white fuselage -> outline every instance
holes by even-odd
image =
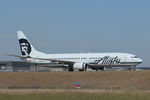
[[[135,55],[127,53],[79,53],[63,54],[47,54],[38,52],[33,55],[31,55],[32,57],[37,58],[53,59],[67,61],[71,61],[77,63],[85,63],[101,65],[109,65],[118,67],[125,66],[136,66],[138,64],[142,63],[142,59],[136,57]],[[35,63],[49,63],[51,62],[46,60],[42,60],[29,58],[25,60],[28,62]]]

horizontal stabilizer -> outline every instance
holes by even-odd
[[[28,57],[22,56],[10,54],[6,54],[4,55],[11,56],[21,58],[30,58]]]

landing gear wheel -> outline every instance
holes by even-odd
[[[132,71],[136,71],[136,66],[134,66],[132,70]]]
[[[129,68],[127,69],[130,71],[133,69]]]
[[[68,70],[68,71],[73,72],[73,70],[74,72],[73,67],[69,67]]]

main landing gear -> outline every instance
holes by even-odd
[[[134,66],[127,69],[130,71],[136,71],[136,66]]]

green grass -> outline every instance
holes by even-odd
[[[1,92],[0,95],[0,100],[150,100],[150,93],[148,90],[147,92],[143,91],[127,91],[123,90],[119,91],[112,91],[108,90],[100,91],[79,91],[73,90],[61,91],[57,91],[53,90],[55,91],[48,91],[44,92],[40,91],[41,92],[37,91],[25,92],[21,92],[21,93],[17,91],[18,92]]]

